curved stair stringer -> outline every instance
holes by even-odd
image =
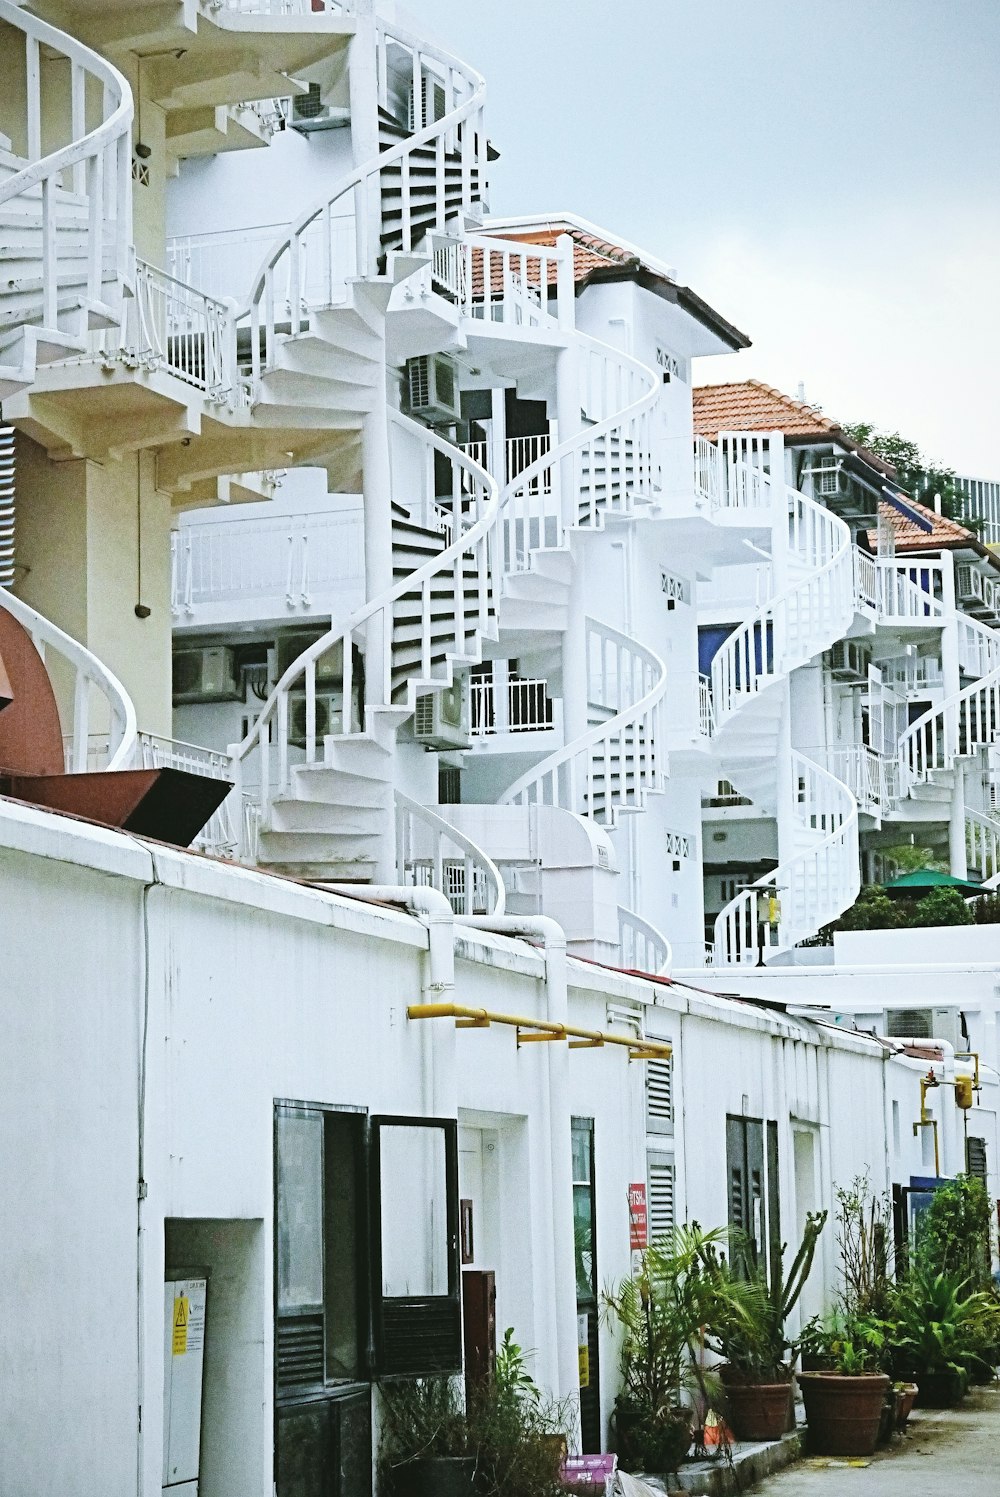
[[[333,625],[289,666],[272,691],[248,736],[230,750],[235,783],[249,792],[250,764],[256,768],[257,861],[310,877],[389,881],[394,860],[393,765],[397,729],[414,711],[418,696],[451,687],[456,667],[480,662],[484,641],[496,638],[493,560],[500,501],[497,484],[485,470],[437,434],[394,411],[390,421],[426,449],[430,459],[422,467],[433,475],[433,453],[447,457],[453,472],[452,538],[382,593]],[[339,708],[324,713],[324,691],[317,688],[317,662],[332,655],[340,670]],[[369,667],[364,689],[356,692],[355,663],[359,646],[374,644],[383,669],[382,680],[374,681]],[[375,700],[363,707],[363,727],[355,728],[355,703],[364,694]]]
[[[792,807],[779,807],[777,761],[786,683],[791,672],[821,655],[848,632],[854,618],[856,592],[851,534],[842,519],[799,492],[786,489],[789,521],[789,568],[797,574],[790,586],[758,608],[725,642],[712,662],[712,702],[716,744],[725,776],[741,792],[778,820],[778,827],[793,829],[793,846],[779,848],[779,868],[730,900],[715,920],[714,962],[758,962],[811,937],[852,903],[860,887],[856,800],[847,785],[797,752],[792,752]],[[768,892],[767,919],[761,919],[761,901],[767,891],[776,891],[777,904]]]
[[[962,768],[962,762],[1000,743],[1000,666],[928,710],[907,727],[899,741],[900,790],[914,800],[939,798],[942,787],[949,786],[954,773]]]
[[[132,95],[126,78],[98,53],[9,0],[0,0],[0,21],[23,35],[26,49],[24,134],[27,157],[0,151],[0,235],[4,250],[4,272],[0,295],[0,400],[34,383],[38,365],[86,350],[89,330],[121,326],[122,300],[133,279],[131,145]],[[41,96],[41,57],[54,56],[70,64],[67,106],[69,141],[42,155],[43,104]],[[87,82],[102,93],[101,119],[91,130],[86,127]],[[45,110],[44,123],[48,127],[52,110]]]

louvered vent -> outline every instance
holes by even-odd
[[[927,1039],[933,1037],[933,1011],[929,1009],[897,1009],[886,1011],[886,1030],[889,1035],[900,1038]]]
[[[416,700],[414,714],[414,734],[418,737],[424,736],[429,737],[433,736],[435,730],[434,711],[434,696],[432,692],[418,696]]]
[[[297,117],[303,119],[313,119],[322,114],[324,107],[319,82],[309,82],[307,94],[297,96],[294,100],[294,112]]]
[[[462,1361],[462,1330],[459,1300],[442,1297],[424,1300],[385,1299],[382,1303],[381,1347],[381,1373],[388,1376],[423,1375],[461,1371]]]
[[[409,409],[417,412],[427,407],[430,402],[430,362],[427,356],[410,358],[407,362]]]
[[[985,1187],[988,1183],[988,1171],[986,1142],[982,1137],[968,1136],[966,1143],[966,1166],[968,1175],[981,1181]]]
[[[738,1168],[731,1168],[730,1224],[743,1229],[747,1224],[743,1185],[743,1179],[742,1170]]]
[[[276,1352],[276,1380],[279,1393],[311,1386],[322,1385],[324,1377],[324,1324],[322,1314],[281,1318],[277,1323]]]
[[[669,1058],[646,1061],[646,1091],[647,1125],[648,1130],[653,1132],[662,1131],[673,1122],[672,1097],[672,1063]]]
[[[648,1200],[650,1240],[654,1242],[668,1234],[675,1226],[675,1199],[674,1195],[675,1167],[671,1162],[650,1159],[648,1165]]]

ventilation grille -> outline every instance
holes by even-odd
[[[322,1314],[279,1319],[277,1323],[276,1352],[276,1379],[279,1392],[322,1384],[324,1377],[324,1323]]]
[[[414,712],[414,735],[432,737],[435,731],[434,706],[434,693],[427,693],[417,697]]]
[[[297,96],[293,101],[295,117],[302,119],[315,119],[323,113],[324,107],[319,82],[310,82],[308,86],[308,94]]]
[[[647,1122],[655,1131],[656,1126],[672,1122],[672,1068],[670,1059],[657,1059],[646,1062],[646,1088]]]
[[[430,404],[430,362],[427,356],[411,358],[407,363],[409,406],[414,411],[422,410]]]
[[[462,1363],[462,1332],[459,1300],[441,1297],[426,1300],[386,1299],[382,1301],[381,1372],[386,1376],[425,1375],[460,1371]]]
[[[966,1141],[966,1167],[968,1175],[981,1181],[985,1187],[988,1183],[988,1170],[986,1144],[985,1140],[979,1137],[969,1136]]]
[[[648,1164],[648,1199],[650,1240],[655,1242],[671,1232],[675,1224],[675,1168],[672,1162],[651,1159]]]
[[[929,1039],[934,1035],[933,1020],[933,1011],[929,1009],[896,1009],[886,1011],[886,1032],[893,1037],[919,1039]]]

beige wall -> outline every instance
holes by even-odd
[[[170,502],[153,487],[154,455],[129,453],[122,461],[100,465],[87,461],[53,462],[38,445],[21,435],[18,439],[18,594],[45,616],[88,646],[122,681],[135,703],[140,729],[169,736],[171,719],[171,621],[169,603],[169,562]],[[140,518],[142,546],[142,598],[138,596],[138,545]],[[139,600],[152,610],[149,617],[139,620],[134,611]],[[53,670],[58,689],[65,692],[66,682]]]

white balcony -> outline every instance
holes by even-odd
[[[182,525],[172,536],[171,602],[175,631],[192,632],[242,623],[269,623],[328,617],[334,609],[349,611],[364,600],[363,515],[358,511],[246,518],[217,524],[210,520]]]

